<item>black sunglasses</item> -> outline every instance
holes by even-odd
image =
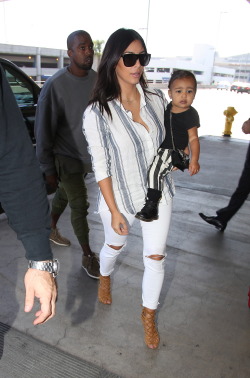
[[[146,66],[148,65],[151,58],[151,54],[145,53],[138,54],[132,53],[124,53],[121,57],[123,58],[123,62],[126,67],[131,67],[135,65],[138,58],[141,66]]]

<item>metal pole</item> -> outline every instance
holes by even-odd
[[[148,0],[148,11],[147,20],[146,35],[146,45],[147,47],[148,36],[149,22],[150,7],[150,0]]]
[[[229,12],[225,11],[221,11],[219,14],[219,19],[217,27],[216,35],[215,36],[215,45],[214,50],[213,64],[211,72],[211,76],[210,83],[211,85],[213,81],[214,69],[216,57],[216,53],[217,53],[219,47],[220,33],[222,17],[223,14],[227,14]]]

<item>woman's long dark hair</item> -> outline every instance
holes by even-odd
[[[132,29],[121,28],[114,32],[109,38],[106,43],[99,66],[97,79],[89,104],[98,103],[100,108],[101,112],[106,111],[110,117],[112,117],[110,109],[107,102],[114,99],[120,98],[121,94],[121,89],[116,74],[115,70],[119,60],[126,49],[133,41],[137,40],[141,42],[143,48],[147,53],[145,42],[138,32]],[[140,83],[144,91],[147,89],[147,83],[144,74],[140,78]]]

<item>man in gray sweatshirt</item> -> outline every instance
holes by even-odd
[[[79,30],[70,34],[67,39],[68,55],[70,59],[70,65],[61,69],[45,82],[40,95],[37,107],[35,123],[36,149],[41,168],[45,174],[47,182],[51,187],[57,189],[52,202],[51,216],[52,220],[50,240],[58,245],[69,246],[71,242],[61,235],[57,228],[57,223],[68,203],[71,209],[71,221],[75,234],[83,251],[82,266],[90,277],[99,279],[99,260],[91,250],[89,243],[89,229],[87,220],[88,208],[87,191],[83,176],[91,170],[91,159],[87,149],[87,143],[82,132],[82,119],[83,113],[87,106],[96,77],[96,72],[91,69],[93,62],[94,53],[92,40],[89,34],[83,30]]]

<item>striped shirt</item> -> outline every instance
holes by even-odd
[[[83,117],[83,131],[88,143],[89,152],[92,158],[92,163],[97,183],[98,182],[108,177],[112,177],[112,182],[115,199],[120,212],[125,212],[133,214],[140,210],[144,203],[147,191],[147,173],[155,155],[165,136],[164,117],[164,110],[167,105],[167,101],[163,93],[159,90],[155,89],[151,90],[154,94],[148,94],[145,96],[139,83],[137,86],[141,97],[140,108],[140,116],[148,127],[149,131],[141,124],[133,121],[131,112],[126,110],[118,100],[113,100],[108,103],[112,114],[112,121],[105,111],[102,116],[98,105],[90,105],[86,110]],[[168,174],[165,179],[163,193],[161,201],[166,202],[174,196],[174,187],[171,174]],[[98,212],[108,208],[101,195],[98,199]]]

